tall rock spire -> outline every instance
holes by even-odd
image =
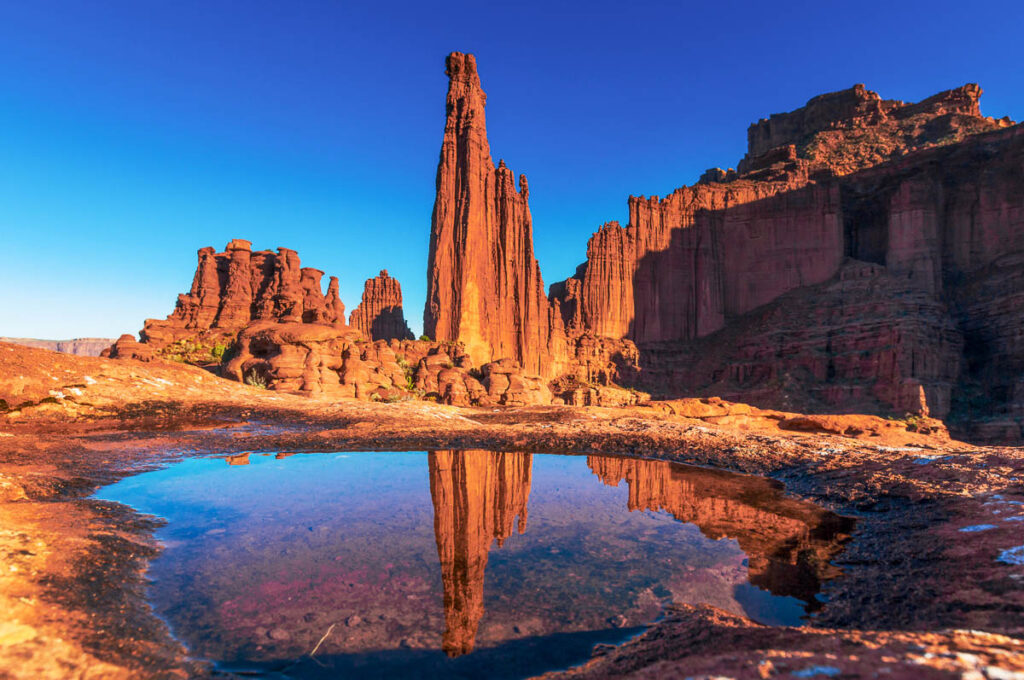
[[[552,316],[532,244],[532,227],[526,178],[521,174],[517,191],[512,171],[502,162],[496,168],[492,160],[486,135],[485,110],[486,95],[481,88],[474,55],[455,52],[447,57],[448,92],[446,125],[438,168],[429,255],[427,300],[424,315],[424,333],[438,341],[461,341],[477,365],[505,357],[517,360],[528,373],[547,375],[552,371],[549,358]]]

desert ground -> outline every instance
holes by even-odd
[[[302,452],[479,448],[537,452],[610,453],[675,461],[770,477],[785,483],[786,492],[857,520],[853,537],[837,561],[843,575],[825,585],[826,605],[802,628],[766,627],[708,606],[677,608],[635,640],[615,648],[600,648],[586,665],[546,677],[777,677],[1018,678],[1024,671],[1024,551],[1020,521],[1024,514],[1024,456],[1018,448],[976,446],[950,439],[938,420],[899,421],[867,416],[797,416],[709,399],[660,402],[625,408],[559,406],[463,408],[420,401],[384,403],[282,394],[218,378],[199,368],[163,360],[145,362],[72,356],[6,344],[0,345],[0,393],[5,405],[0,421],[0,553],[3,557],[0,591],[5,618],[0,627],[0,667],[8,678],[204,677],[215,673],[211,665],[192,659],[145,603],[145,570],[161,548],[152,536],[160,521],[116,504],[88,499],[98,486],[190,456],[225,456],[245,451]]]

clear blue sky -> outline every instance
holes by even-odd
[[[444,55],[454,50],[475,52],[488,98],[488,128],[493,155],[529,177],[536,249],[546,285],[569,275],[584,258],[587,236],[606,219],[625,221],[628,194],[664,195],[713,166],[733,166],[743,154],[747,124],[765,115],[798,107],[813,95],[863,82],[886,98],[914,100],[970,81],[982,84],[984,114],[1024,119],[1023,2],[665,2],[349,2],[322,0],[82,0],[75,2],[0,0],[0,334],[41,337],[108,336],[137,331],[145,317],[164,317],[190,285],[197,248],[246,237],[258,248],[294,247],[304,263],[338,276],[346,308],[355,308],[365,279],[385,267],[403,284],[407,315],[417,332],[421,323],[430,217],[444,114]]]

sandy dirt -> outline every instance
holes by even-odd
[[[0,344],[0,613],[0,678],[195,678],[212,672],[172,639],[144,601],[144,568],[160,549],[152,537],[159,521],[118,505],[88,499],[92,491],[119,478],[191,455],[226,455],[244,451],[413,450],[463,448],[637,455],[769,476],[785,483],[787,492],[858,520],[854,536],[837,562],[845,574],[825,587],[826,604],[807,628],[767,628],[711,607],[680,607],[638,639],[619,647],[598,649],[592,662],[565,674],[574,677],[735,677],[1024,678],[1024,519],[1024,452],[1015,448],[977,447],[949,440],[939,424],[849,416],[807,419],[715,402],[683,401],[626,409],[539,407],[516,409],[464,409],[414,401],[391,404],[328,400],[275,393],[223,380],[196,368],[172,363],[93,359]]]

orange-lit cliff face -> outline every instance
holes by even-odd
[[[550,305],[533,250],[529,192],[525,175],[520,175],[517,189],[513,173],[501,160],[495,168],[487,139],[485,116],[486,95],[482,90],[473,55],[455,52],[447,57],[446,72],[449,78],[445,132],[439,161],[429,250],[427,299],[424,315],[424,332],[435,341],[461,341],[476,365],[504,358],[516,360],[528,374],[554,377],[554,362],[565,359],[566,350],[560,315]]]
[[[497,538],[499,545],[515,531],[523,533],[526,528],[528,499],[530,490],[532,454],[508,452],[443,450],[429,452],[430,489],[434,507],[435,536],[442,573],[446,626],[441,647],[450,657],[472,652],[479,622],[484,612],[484,576],[491,544]]]
[[[680,466],[668,462],[594,456],[588,456],[588,466],[607,485],[616,486],[624,479],[629,487],[629,510],[667,511],[678,520],[695,524],[708,539],[734,538],[749,559],[749,581],[773,594],[793,596],[812,604],[822,581],[838,576],[838,569],[828,563],[840,551],[852,528],[852,521],[835,515],[812,504],[785,498],[780,487],[769,480]]]
[[[862,85],[815,97],[803,107],[753,123],[748,133],[748,152],[735,170],[715,169],[664,197],[629,197],[629,223],[608,222],[588,241],[587,258],[571,278],[553,284],[546,297],[532,245],[532,224],[525,176],[517,188],[511,170],[491,160],[484,115],[485,98],[473,55],[454,53],[447,58],[449,88],[430,244],[425,332],[438,340],[463,342],[475,364],[506,358],[519,362],[525,373],[547,379],[591,381],[581,363],[580,342],[587,338],[607,341],[600,363],[629,367],[610,378],[664,396],[721,396],[769,408],[815,412],[922,413],[969,422],[999,416],[1012,438],[1019,437],[1024,390],[1015,378],[1024,364],[1024,346],[1015,334],[1024,287],[1015,273],[1024,254],[1020,215],[1024,185],[1019,168],[1024,126],[980,115],[980,87],[968,84],[915,103],[885,100]]]

